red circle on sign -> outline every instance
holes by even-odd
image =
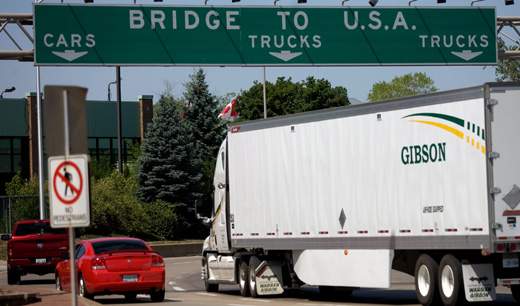
[[[78,199],[81,194],[82,189],[83,185],[82,176],[81,172],[79,168],[76,164],[71,161],[63,161],[58,167],[54,175],[53,182],[53,186],[54,192],[60,201],[67,205],[74,204],[74,202]],[[56,188],[56,181],[59,176],[71,189],[71,190],[76,189],[63,175],[59,174],[59,170],[63,167],[68,165],[72,166],[75,169],[79,175],[80,182],[78,190],[76,191],[76,195],[73,199],[67,200],[61,197]]]

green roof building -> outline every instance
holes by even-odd
[[[10,181],[19,170],[24,178],[29,178],[38,173],[37,103],[37,93],[27,93],[25,98],[19,99],[0,99],[0,196],[5,194],[5,184]],[[117,103],[113,101],[87,101],[87,131],[88,153],[91,159],[97,159],[108,158],[112,164],[118,163]],[[145,95],[138,97],[137,101],[122,101],[121,105],[122,113],[122,136],[123,142],[122,161],[126,163],[132,160],[131,145],[137,142],[141,142],[145,134],[147,124],[152,121],[153,111],[153,96]],[[46,164],[48,156],[44,154],[44,174],[47,178]],[[53,137],[43,132],[44,137]],[[43,98],[42,104],[46,102]]]

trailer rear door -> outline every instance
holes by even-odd
[[[491,143],[491,166],[492,172],[490,175],[492,185],[490,191],[494,198],[494,213],[496,233],[496,238],[500,241],[520,240],[520,127],[520,85],[490,85],[490,92],[491,103],[490,110],[491,138],[487,141]]]

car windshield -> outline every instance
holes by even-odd
[[[19,223],[15,232],[14,236],[24,236],[34,234],[67,234],[65,228],[52,228],[49,223]]]
[[[135,240],[109,240],[105,241],[92,242],[93,249],[96,255],[100,253],[112,251],[127,250],[149,250],[145,243],[143,241]]]

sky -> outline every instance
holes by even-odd
[[[275,82],[278,77],[292,78],[294,82],[304,81],[308,76],[327,80],[334,86],[342,86],[347,89],[349,98],[355,98],[365,102],[373,84],[383,81],[390,82],[394,77],[416,72],[423,72],[433,79],[435,86],[441,91],[481,85],[486,82],[492,82],[496,79],[494,66],[417,66],[343,67],[266,67],[266,81]],[[160,94],[166,90],[166,83],[171,85],[175,96],[181,97],[184,91],[184,84],[189,81],[189,76],[196,71],[199,67],[170,67],[121,67],[122,101],[136,101],[139,95],[153,95],[156,103]],[[61,85],[80,86],[88,88],[87,100],[107,101],[109,83],[116,80],[116,67],[53,67],[45,66],[40,68],[40,81],[42,93],[45,85]],[[206,73],[206,80],[213,95],[221,96],[249,89],[256,81],[263,82],[263,67],[202,67]],[[23,98],[27,92],[37,92],[37,70],[32,62],[20,62],[12,60],[0,60],[0,91],[11,86],[17,87],[14,92],[4,94],[4,98]],[[497,7],[497,16],[520,16],[520,0],[516,4],[506,6],[504,0],[487,0],[474,3],[474,6]],[[0,13],[32,13],[33,0],[0,0]],[[437,0],[417,0],[410,5],[420,7],[447,7],[451,6],[466,7],[471,5],[472,0],[447,0],[445,4],[437,4]],[[297,4],[297,0],[280,0],[276,5],[291,6],[341,6],[341,0],[308,0],[306,4]],[[253,5],[260,6],[273,6],[273,0],[243,0],[235,4],[228,0],[207,0],[210,5],[241,6]],[[151,0],[136,0],[137,4],[166,6],[171,5],[191,6],[196,5],[204,5],[204,0],[165,0],[161,3],[155,3]],[[24,50],[32,49],[32,44],[15,25],[10,24],[6,28]],[[396,7],[409,5],[409,0],[379,0],[376,7]],[[4,32],[0,32],[0,50],[16,50],[17,48]],[[133,5],[134,0],[95,0],[95,4],[118,4]],[[367,0],[350,0],[345,4],[354,7],[370,7]],[[116,100],[116,87],[111,85],[112,101]],[[518,40],[518,35],[507,28],[505,32]],[[83,3],[83,0],[63,0],[64,3]],[[44,0],[43,3],[61,3],[61,0]],[[28,31],[33,35],[32,28],[27,26]]]

